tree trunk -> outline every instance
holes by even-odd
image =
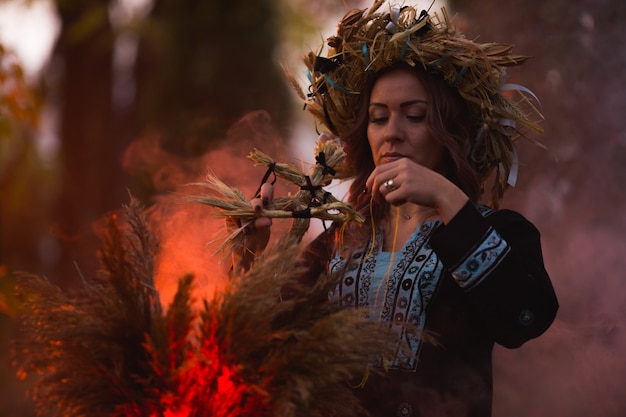
[[[61,285],[80,279],[76,268],[93,273],[97,240],[92,228],[94,224],[106,211],[118,208],[123,199],[124,191],[123,176],[120,164],[120,154],[125,145],[116,133],[116,123],[112,107],[113,53],[114,37],[108,18],[109,0],[92,0],[76,2],[59,2],[59,14],[62,20],[62,31],[53,58],[62,71],[60,125],[62,186],[56,211],[56,223],[53,228],[62,248],[57,277]]]
[[[233,123],[250,111],[267,110],[274,120],[284,120],[288,115],[289,95],[282,73],[273,59],[280,27],[275,0],[210,0],[156,0],[140,47],[137,68],[137,118],[136,133],[140,134],[147,127],[157,128],[162,135],[162,144],[165,149],[182,156],[197,156],[215,147],[226,137],[226,133]]]

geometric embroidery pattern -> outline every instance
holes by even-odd
[[[503,260],[510,250],[510,246],[491,226],[475,248],[450,271],[452,275],[457,282],[464,290],[469,291],[477,285]]]

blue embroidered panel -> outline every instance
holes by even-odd
[[[457,282],[464,290],[469,291],[477,285],[503,260],[510,250],[508,243],[492,228],[490,228],[478,245],[457,265],[451,271],[452,275]]]
[[[364,308],[368,311],[368,318],[390,323],[390,327],[394,329],[410,348],[410,352],[399,351],[394,360],[384,364],[388,367],[409,370],[416,370],[417,358],[422,341],[418,331],[424,329],[426,307],[433,295],[444,271],[443,266],[427,242],[428,236],[440,224],[439,220],[423,223],[421,228],[415,231],[400,252],[392,253],[381,252],[382,234],[377,232],[375,247],[371,250],[367,248],[351,256],[351,262],[347,262],[337,254],[330,264],[330,272],[336,272],[348,265],[341,282],[330,297],[340,300],[343,305]],[[418,332],[406,330],[404,323],[409,323],[417,328]]]

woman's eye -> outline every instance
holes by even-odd
[[[407,115],[407,119],[408,119],[413,122],[420,122],[424,120],[425,120],[426,115],[424,114],[421,114],[417,115]]]
[[[370,123],[375,124],[380,124],[384,123],[389,119],[385,116],[380,116],[376,117],[370,117]]]

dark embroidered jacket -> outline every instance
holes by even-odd
[[[415,355],[397,356],[392,363],[384,364],[391,369],[383,376],[372,376],[357,393],[368,410],[376,417],[442,416],[487,417],[491,415],[492,381],[491,354],[495,342],[509,348],[518,347],[528,340],[540,335],[553,323],[558,307],[557,299],[543,264],[539,231],[521,215],[509,210],[493,211],[468,203],[446,226],[435,220],[423,224],[410,238],[400,252],[393,254],[381,252],[380,245],[352,252],[350,260],[343,259],[333,248],[330,233],[321,235],[311,246],[310,250],[318,259],[310,265],[326,265],[329,271],[346,270],[333,296],[345,305],[369,308],[371,319],[389,322],[410,345]],[[401,323],[408,321],[435,336],[436,344],[403,332]],[[320,253],[330,261],[319,262]]]

